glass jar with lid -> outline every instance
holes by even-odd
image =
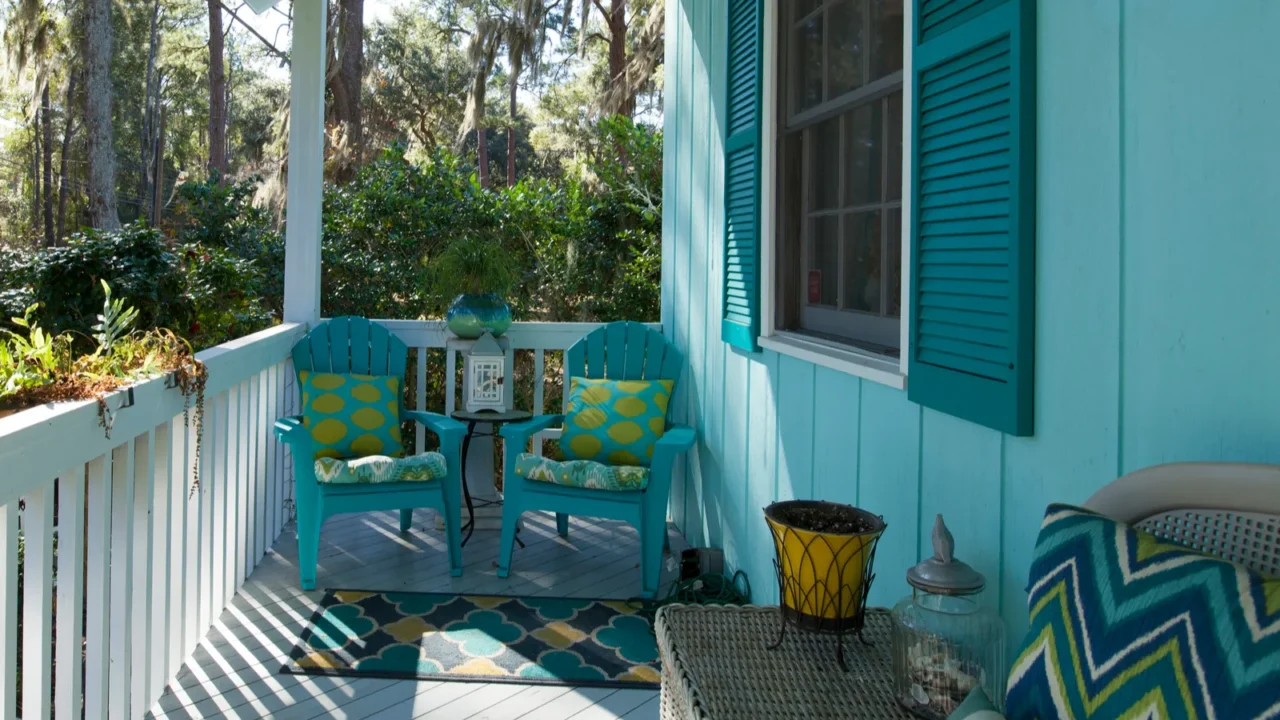
[[[895,694],[899,702],[919,717],[935,720],[944,720],[975,687],[981,686],[993,704],[1002,710],[1007,672],[1004,625],[998,615],[980,602],[980,594],[985,586],[985,578],[970,566],[954,557],[954,539],[938,514],[933,531],[934,555],[908,570],[907,579],[913,590],[912,595],[902,599],[893,609],[892,653]]]

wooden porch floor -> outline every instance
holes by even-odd
[[[657,690],[586,688],[280,675],[279,670],[324,593],[300,591],[296,571],[297,543],[290,524],[182,669],[151,712],[155,718],[389,718],[395,720],[427,718],[506,720],[608,720],[655,720],[660,716]],[[399,536],[397,515],[389,512],[338,516],[323,526],[318,587],[626,599],[639,594],[639,544],[634,528],[619,522],[573,517],[569,541],[557,537],[553,515],[528,513],[521,534],[527,547],[516,549],[510,579],[496,577],[498,532],[478,530],[464,549],[465,570],[462,578],[449,577],[441,532],[436,531],[433,511],[419,510],[410,534]],[[682,537],[672,531],[671,540],[675,553],[685,546]],[[664,566],[664,593],[674,575]]]

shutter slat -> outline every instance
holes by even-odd
[[[1035,0],[916,0],[918,27],[913,55],[912,79],[918,100],[914,123],[917,145],[911,149],[915,175],[911,223],[913,234],[908,395],[914,402],[1009,433],[1028,436],[1032,431],[1034,232]]]
[[[1005,283],[1007,278],[1007,273],[999,266],[958,263],[948,263],[944,264],[930,261],[922,265],[921,274],[924,279],[932,279],[972,280]]]
[[[921,272],[934,266],[958,265],[995,266],[1002,269],[1007,266],[1009,261],[1009,254],[1007,250],[937,250],[927,249],[921,251]]]
[[[989,121],[966,125],[948,133],[935,135],[921,141],[921,150],[927,153],[952,148],[962,147],[971,142],[993,138],[1001,138],[1008,135],[1011,131],[1012,127],[1007,114]]]
[[[960,326],[970,328],[1002,331],[1008,333],[1008,318],[1002,315],[951,308],[926,307],[922,309],[920,315],[921,323],[932,322],[954,326]]]
[[[722,340],[745,350],[756,351],[759,332],[759,256],[760,132],[760,87],[762,12],[761,0],[729,0],[727,24],[724,181],[725,225],[724,247]]]
[[[994,234],[1008,230],[1009,222],[1007,218],[989,218],[977,217],[969,219],[948,221],[933,221],[921,224],[920,235],[924,237],[943,235]]]
[[[975,280],[956,280],[929,278],[922,278],[920,284],[921,293],[931,293],[979,297],[985,297],[1005,299],[1009,297],[1009,289],[1007,283]]]
[[[998,315],[1005,315],[1008,311],[1009,303],[1007,299],[939,293],[920,291],[918,297],[918,306],[922,308],[955,309],[972,311]]]
[[[952,368],[953,370],[1003,382],[1007,375],[1006,369],[999,364],[983,360],[941,351],[931,349],[921,349],[918,353],[921,362]]]
[[[924,141],[959,130],[977,126],[995,120],[1008,119],[1011,114],[1011,106],[1006,98],[980,108],[929,123],[922,126],[921,139]]]
[[[1009,199],[1011,195],[1009,183],[994,184],[946,192],[927,193],[922,204],[922,211],[932,208],[942,208],[956,206],[964,206],[969,204]]]
[[[928,41],[960,26],[1001,5],[1006,0],[949,0],[948,2],[935,4],[933,11],[921,17],[919,36],[921,41]]]
[[[920,176],[922,181],[926,181],[961,176],[989,170],[999,170],[1008,173],[1012,159],[1012,153],[1009,149],[969,158],[926,166],[922,164]]]
[[[1008,200],[999,200],[987,202],[971,202],[967,204],[953,204],[949,206],[922,209],[920,214],[922,222],[927,223],[950,220],[960,220],[976,218],[1002,218],[1007,219],[1010,213],[1010,204]]]
[[[1009,235],[1005,233],[987,233],[985,234],[955,235],[941,234],[933,236],[920,235],[918,246],[923,253],[931,250],[1006,250],[1009,246]]]
[[[974,343],[999,348],[1006,348],[1008,344],[1008,332],[1002,329],[984,328],[967,325],[960,325],[922,320],[920,325],[922,337],[934,337]]]

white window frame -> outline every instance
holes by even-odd
[[[906,388],[909,345],[912,192],[913,182],[911,157],[914,144],[911,121],[914,110],[912,81],[912,31],[914,24],[914,2],[904,0],[903,45],[903,140],[901,251],[900,349],[898,358],[878,354],[850,345],[828,341],[778,328],[776,324],[777,292],[776,182],[778,139],[778,94],[779,4],[789,0],[765,0],[762,46],[763,58],[761,138],[761,215],[759,225],[761,232],[761,334],[758,340],[761,347],[899,389]]]

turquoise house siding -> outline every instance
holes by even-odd
[[[1271,48],[1280,30],[1280,2],[1257,0],[1206,3],[1199,0],[1042,0],[1039,4],[1035,436],[1018,439],[915,405],[900,391],[774,352],[743,353],[720,341],[723,222],[722,168],[725,0],[668,0],[663,314],[666,330],[689,360],[675,410],[701,434],[673,488],[671,514],[692,543],[724,547],[731,566],[748,571],[758,602],[776,602],[770,542],[760,508],[777,498],[817,498],[853,503],[883,515],[889,525],[877,556],[872,602],[886,605],[907,592],[905,570],[928,551],[933,514],[944,512],[957,540],[958,554],[988,576],[988,597],[1018,629],[1025,621],[1025,580],[1043,509],[1051,501],[1079,502],[1123,472],[1178,459],[1280,462],[1280,137],[1280,67]]]

